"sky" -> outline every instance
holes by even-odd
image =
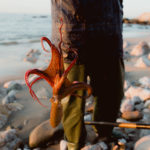
[[[51,10],[50,3],[51,0],[0,0],[0,14],[1,12],[16,13],[25,13],[42,14],[50,14]],[[132,18],[136,17],[145,12],[150,12],[150,0],[124,0],[123,5],[124,3],[124,17]]]
[[[0,12],[5,13],[5,12],[8,13],[19,13],[32,14],[30,13],[37,14],[49,14],[50,12],[50,0],[0,0]]]
[[[130,18],[138,17],[139,15],[145,12],[150,12],[150,0],[123,0],[124,8],[124,16]]]

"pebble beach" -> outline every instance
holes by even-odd
[[[45,26],[37,28],[39,31],[43,30],[45,31],[29,39],[28,33],[22,41],[16,34],[16,42],[5,36],[3,40],[0,40],[0,53],[1,51],[0,60],[0,133],[0,149],[3,150],[44,150],[65,150],[66,144],[63,138],[63,129],[61,125],[54,129],[49,124],[49,116],[51,104],[50,105],[49,99],[52,94],[52,89],[45,81],[39,81],[33,88],[39,98],[48,108],[43,107],[33,100],[25,83],[24,79],[24,75],[27,70],[33,68],[42,68],[48,65],[51,55],[43,52],[40,43],[40,36],[46,36],[50,38],[50,23],[44,23],[49,20],[49,16],[30,16],[30,21],[34,20],[36,24],[41,19],[40,25],[43,21]],[[150,37],[149,26],[142,26],[125,24],[123,33],[124,45],[123,43],[124,52],[125,74],[125,78],[124,91],[125,95],[122,101],[116,122],[124,122],[128,123],[133,122],[137,122],[150,124]],[[117,142],[116,142],[113,150],[145,150],[150,149],[150,130],[140,129],[129,129],[114,127],[114,133],[116,135]],[[87,126],[88,135],[87,138],[86,145],[82,150],[108,150],[108,145],[101,141],[94,143],[93,142],[96,137],[96,135],[91,127]],[[93,101],[93,97],[90,97],[86,103],[86,107],[85,120],[91,120]],[[34,80],[33,76],[30,80]]]

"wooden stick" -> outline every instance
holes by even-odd
[[[88,125],[100,125],[111,126],[123,128],[127,128],[142,129],[150,129],[150,124],[146,124],[134,123],[127,123],[119,122],[121,123],[113,122],[103,122],[89,121],[85,121],[85,124]]]

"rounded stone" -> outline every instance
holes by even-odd
[[[141,112],[137,111],[130,111],[122,113],[122,118],[128,120],[132,121],[141,119],[143,116],[143,114]]]
[[[134,146],[134,150],[149,150],[150,148],[150,135],[146,136],[145,136],[141,138],[136,142]]]
[[[132,111],[134,109],[134,105],[132,101],[129,99],[125,99],[122,103],[120,109],[121,113],[128,112],[128,111]]]
[[[64,130],[63,132],[63,128],[61,124],[55,128],[52,128],[49,122],[49,120],[48,120],[44,122],[39,125],[34,129],[33,130],[30,134],[29,137],[29,146],[32,148],[39,147],[45,145],[46,143],[50,143],[55,141],[59,141],[63,136]]]
[[[61,140],[60,143],[60,150],[67,150],[67,141],[63,140]]]

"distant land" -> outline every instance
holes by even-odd
[[[139,17],[132,19],[128,18],[124,18],[123,20],[123,23],[130,24],[139,24],[146,25],[150,25],[150,12],[144,12],[146,13],[142,13]]]

